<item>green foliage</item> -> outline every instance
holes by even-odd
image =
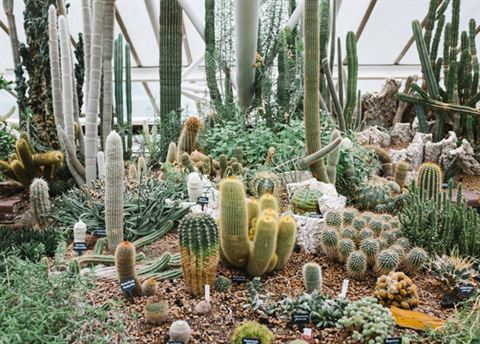
[[[7,160],[11,153],[13,153],[15,148],[15,144],[16,140],[14,136],[9,133],[6,123],[0,122],[0,160]]]
[[[232,336],[230,340],[231,344],[242,344],[243,338],[247,338],[258,339],[260,340],[262,344],[269,344],[274,343],[275,339],[272,332],[265,326],[257,323],[253,321],[249,321],[236,328],[235,329]]]
[[[457,201],[452,201],[453,184],[450,182],[449,189],[441,194],[436,201],[422,201],[419,191],[413,183],[411,187],[411,198],[406,204],[399,216],[402,227],[401,230],[403,235],[415,246],[423,247],[430,254],[436,254],[449,253],[452,249],[457,248],[460,256],[467,256],[480,257],[480,218],[476,210],[469,207],[462,196],[462,188],[460,184],[457,189]]]
[[[339,326],[350,331],[352,340],[362,343],[383,343],[384,339],[392,334],[395,325],[395,321],[388,309],[383,307],[377,303],[375,298],[371,297],[367,297],[354,302],[346,306],[343,317],[339,321]]]
[[[28,343],[71,343],[78,342],[105,343],[119,342],[127,336],[124,320],[124,310],[112,300],[99,304],[92,304],[86,294],[95,286],[89,278],[64,272],[49,275],[44,265],[23,260],[17,257],[2,258],[0,266],[0,304],[9,306],[3,308],[0,314],[0,342],[13,344]]]

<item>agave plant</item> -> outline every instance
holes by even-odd
[[[474,283],[474,279],[480,275],[474,268],[474,260],[471,258],[462,258],[454,253],[451,255],[436,256],[430,263],[429,270],[445,291],[452,291],[465,284],[470,284]]]

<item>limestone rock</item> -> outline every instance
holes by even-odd
[[[362,145],[374,145],[384,147],[390,146],[391,142],[391,138],[389,134],[375,126],[366,129],[360,132],[356,133],[356,138],[358,142]]]
[[[301,182],[289,183],[286,184],[289,197],[290,199],[294,193],[299,189],[304,188],[308,188],[314,190],[318,190],[324,195],[328,194],[337,195],[336,189],[334,185],[317,181],[315,178],[311,178]]]
[[[306,253],[310,254],[314,254],[319,252],[320,248],[320,233],[323,228],[324,224],[324,220],[315,218],[298,215],[293,215],[297,225],[297,242],[300,247],[303,248]]]
[[[322,214],[326,214],[329,211],[341,209],[345,208],[346,204],[346,197],[336,194],[337,195],[330,193],[326,193],[321,196],[318,200],[319,209]]]
[[[401,145],[410,143],[411,140],[413,135],[412,136],[412,131],[409,123],[396,123],[393,128],[391,134],[391,140],[392,144],[397,145]]]
[[[395,95],[399,90],[401,83],[391,78],[387,78],[381,92],[377,93],[367,93],[362,98],[362,103],[364,111],[363,113],[363,117],[367,125],[379,125],[388,128],[392,126],[394,117],[395,117],[398,102],[395,98]]]
[[[454,161],[455,166],[464,174],[469,175],[480,175],[480,163],[475,159],[474,155],[474,151],[472,147],[469,142],[464,138],[461,145],[457,148],[449,151],[448,154],[449,159],[452,163]]]

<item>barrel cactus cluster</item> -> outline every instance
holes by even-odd
[[[391,213],[401,209],[407,198],[408,194],[402,190],[401,186],[394,181],[390,181],[386,179],[378,177],[376,177],[364,184],[357,190],[357,194],[355,198],[355,204],[360,210],[367,211],[371,211],[379,213]]]

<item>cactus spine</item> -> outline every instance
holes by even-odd
[[[123,240],[123,189],[124,175],[123,148],[121,137],[116,132],[112,131],[108,136],[106,142],[106,172],[105,195],[105,220],[108,244],[110,251],[114,253],[116,248]]]
[[[205,284],[214,285],[216,278],[216,273],[219,257],[218,230],[214,220],[210,215],[202,213],[196,214],[188,214],[182,221],[179,227],[179,236],[181,252],[181,260],[185,284],[188,291],[194,295],[201,295]]]
[[[319,7],[318,0],[305,0],[304,7],[304,41],[305,49],[304,78],[304,110],[305,132],[307,154],[313,154],[321,149],[320,134],[319,98],[320,68],[320,63],[319,34],[320,30],[319,23]],[[315,178],[320,181],[328,182],[328,176],[326,172],[323,160],[321,159],[311,165],[310,167]]]
[[[40,227],[44,227],[50,212],[50,208],[49,191],[48,185],[45,180],[39,178],[35,178],[32,182],[30,186],[30,200],[33,214],[37,222]]]
[[[418,185],[420,193],[421,200],[430,200],[428,199],[438,200],[440,196],[441,189],[442,183],[442,172],[439,166],[434,163],[425,163],[420,166],[418,173]]]
[[[308,262],[303,267],[303,279],[304,285],[308,293],[311,293],[317,289],[320,293],[322,290],[322,270],[319,264],[312,262]]]
[[[136,272],[136,250],[134,245],[128,241],[120,242],[115,251],[115,265],[119,282],[123,282],[133,278],[135,282],[135,288],[133,291],[133,295],[141,295],[141,285],[137,277]],[[108,145],[108,137],[107,139],[107,147]]]
[[[177,147],[177,154],[179,158],[184,152],[191,154],[196,148],[200,131],[202,124],[198,117],[193,116],[187,119],[182,129],[179,139]]]

